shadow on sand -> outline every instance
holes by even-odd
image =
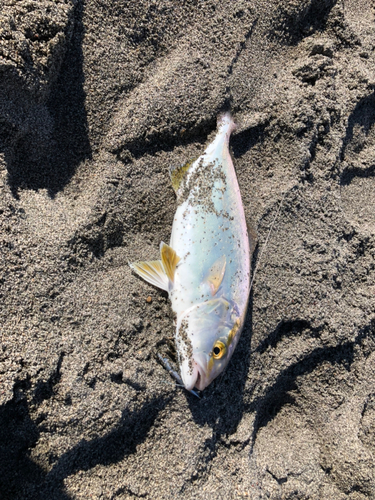
[[[82,21],[84,7],[83,2],[78,2],[74,12],[74,31],[57,79],[53,85],[48,99],[45,104],[29,105],[29,114],[27,118],[31,124],[27,129],[26,133],[19,138],[5,156],[8,170],[8,181],[14,196],[18,197],[18,189],[47,189],[49,196],[54,197],[70,180],[74,174],[77,167],[84,159],[91,158],[91,150],[87,130],[87,121],[85,103],[82,43],[84,32],[84,27]]]
[[[100,464],[107,465],[119,462],[126,457],[136,452],[137,446],[144,441],[158,414],[167,404],[170,398],[157,397],[145,402],[140,408],[132,412],[125,409],[116,426],[105,435],[88,441],[83,439],[75,446],[61,456],[55,463],[48,473],[30,458],[30,451],[37,443],[40,437],[40,431],[35,422],[31,419],[28,404],[23,392],[30,389],[28,381],[16,384],[14,398],[0,408],[0,467],[2,472],[0,478],[0,490],[5,500],[42,500],[46,498],[56,500],[70,500],[71,498],[64,489],[64,479],[81,471],[86,471]]]

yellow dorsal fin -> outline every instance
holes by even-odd
[[[170,171],[171,182],[176,195],[181,184],[183,179],[192,165],[196,159],[193,159],[178,167],[172,167],[171,166]]]
[[[174,281],[174,275],[176,266],[180,260],[175,251],[169,246],[163,242],[161,242],[160,246],[161,260],[165,273],[169,279],[173,283]]]
[[[209,270],[206,276],[204,281],[209,285],[211,291],[211,295],[214,296],[217,292],[222,282],[225,273],[226,263],[226,259],[225,254],[218,259],[214,263]]]
[[[169,281],[161,261],[157,260],[158,261],[139,262],[129,263],[130,267],[141,277],[147,282],[168,292],[169,290]]]

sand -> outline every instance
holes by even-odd
[[[2,0],[0,4],[0,457],[0,497],[5,500],[153,499],[261,499],[358,500],[375,498],[375,125],[375,11],[371,0],[140,0],[136,1]],[[215,132],[217,114],[230,108],[238,126],[230,144],[247,216],[258,232],[259,245],[252,262],[257,268],[245,329],[228,369],[197,398],[178,387],[157,360],[157,352],[175,360],[173,315],[166,295],[132,274],[127,261],[157,259],[160,241],[169,241],[176,200],[169,179],[169,169],[199,155]],[[267,246],[262,250],[272,223],[273,227]]]

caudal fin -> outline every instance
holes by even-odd
[[[221,131],[224,126],[229,136],[236,128],[236,125],[229,111],[224,113],[220,114],[217,119],[217,126],[220,131]]]

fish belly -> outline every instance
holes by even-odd
[[[250,270],[249,243],[246,223],[237,181],[232,164],[232,177],[225,172],[221,183],[217,181],[217,177],[209,195],[209,203],[204,201],[195,189],[178,208],[175,215],[172,231],[170,245],[181,259],[176,268],[173,290],[170,295],[173,309],[178,316],[188,309],[196,304],[212,298],[209,290],[204,285],[204,280],[211,266],[224,255],[226,260],[226,265],[224,277],[220,287],[215,296],[225,298],[236,303],[241,315],[245,313],[248,301],[250,277]]]

